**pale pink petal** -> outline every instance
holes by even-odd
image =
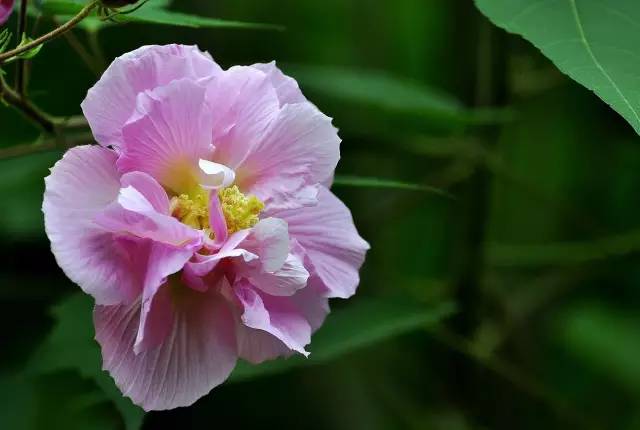
[[[195,81],[217,75],[221,70],[208,54],[200,52],[196,46],[167,45],[165,46],[145,46],[117,58],[89,92],[82,104],[83,111],[89,122],[96,139],[101,145],[119,147],[122,142],[122,128],[134,112],[138,93],[166,85],[172,81],[187,78]]]
[[[96,339],[102,347],[103,366],[111,375],[122,392],[145,410],[161,410],[190,405],[226,379],[235,365],[237,350],[234,335],[234,320],[226,301],[214,293],[200,293],[186,289],[187,296],[173,310],[173,322],[170,332],[156,348],[145,350],[136,355],[133,350],[139,324],[140,304],[129,306],[96,306],[94,313],[94,322],[96,329]]]
[[[286,104],[290,104],[306,102],[307,100],[303,95],[295,79],[292,78],[286,75],[279,69],[274,61],[267,63],[256,63],[251,66],[264,72],[275,89],[281,106]]]
[[[154,210],[162,214],[168,214],[169,208],[169,199],[166,192],[158,182],[154,178],[147,174],[142,172],[131,172],[123,175],[120,182],[122,187],[125,188],[130,186],[139,191],[152,206]]]
[[[243,311],[241,318],[242,323],[249,328],[266,331],[278,339],[290,349],[307,356],[304,346],[310,342],[311,328],[306,319],[287,297],[276,297],[261,293],[246,281],[241,281],[233,285],[233,290],[236,297],[241,303]],[[250,362],[252,357],[246,357]]]
[[[250,153],[236,170],[236,181],[240,187],[257,196],[272,210],[297,207],[313,203],[313,198],[317,190],[317,184],[327,179],[332,173],[338,161],[340,139],[329,118],[309,103],[283,105],[278,117],[258,144],[252,146]],[[303,200],[298,204],[294,201],[298,198]]]
[[[214,160],[233,169],[240,164],[252,146],[257,143],[278,113],[279,104],[277,94],[266,74],[252,67],[240,66],[235,66],[219,75],[208,84],[207,99],[210,105],[214,107],[214,112],[210,119],[213,126],[213,138],[216,149]]]
[[[261,220],[252,228],[251,233],[242,244],[242,248],[258,256],[261,269],[265,272],[269,272],[273,273],[281,268],[285,262],[289,253],[289,238],[286,222],[281,219],[273,218],[266,218]]]
[[[138,108],[141,114],[139,118],[127,124],[122,131],[123,138],[122,153],[117,162],[118,167],[122,172],[137,171],[146,172],[155,178],[159,183],[177,193],[189,192],[199,181],[199,160],[209,158],[213,150],[211,143],[211,109],[205,102],[205,87],[185,79],[175,81],[151,91],[145,92],[138,97]]]
[[[43,205],[46,232],[51,242],[52,251],[59,265],[67,276],[100,304],[115,304],[133,300],[141,289],[135,272],[131,266],[131,248],[93,223],[94,217],[117,198],[120,187],[119,175],[115,167],[116,154],[110,150],[96,146],[80,146],[69,150],[59,162],[52,168],[51,173],[45,180],[46,186]]]
[[[133,348],[135,354],[158,347],[165,341],[166,337],[170,334],[173,327],[174,320],[173,307],[170,286],[166,284],[158,284],[156,288],[150,293],[148,288],[144,293],[147,297],[142,299],[141,309],[140,318],[136,339]]]
[[[307,266],[312,274],[317,274],[325,286],[329,297],[347,298],[354,294],[359,281],[359,270],[364,261],[365,254],[369,247],[368,243],[360,237],[354,225],[349,209],[336,197],[329,190],[322,188],[318,196],[318,204],[313,207],[305,207],[298,210],[279,211],[272,214],[287,221],[290,235],[304,248],[307,259],[311,267]]]
[[[143,350],[156,346],[164,338],[164,334],[168,333],[168,321],[161,315],[167,315],[168,298],[166,293],[162,297],[157,297],[158,290],[167,282],[167,277],[180,271],[194,253],[194,248],[182,248],[150,242],[146,267],[146,271],[143,283],[142,306],[139,331],[134,348],[136,354]],[[151,314],[153,305],[156,306],[155,312]]]

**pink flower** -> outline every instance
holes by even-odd
[[[0,0],[0,25],[3,25],[9,18],[13,10],[14,6],[15,0]]]
[[[254,363],[297,352],[305,355],[311,336],[329,312],[328,297],[349,297],[355,292],[368,244],[357,234],[349,210],[328,190],[339,155],[339,138],[331,120],[305,99],[294,80],[284,75],[273,63],[222,69],[208,55],[191,46],[146,46],[116,59],[81,104],[99,145],[71,148],[47,176],[43,207],[46,229],[58,264],[73,281],[95,298],[94,323],[105,366],[122,392],[147,411],[189,405],[229,377],[238,357]]]

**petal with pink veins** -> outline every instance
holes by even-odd
[[[94,322],[96,329],[96,339],[102,348],[103,368],[109,372],[122,392],[145,410],[163,410],[190,405],[228,378],[236,362],[237,348],[234,333],[234,320],[227,303],[217,292],[200,293],[185,289],[181,301],[175,301],[172,314],[173,318],[170,329],[162,341],[154,348],[135,353],[134,346],[139,325],[140,313],[139,303],[127,306],[97,306],[94,311]]]
[[[200,51],[196,46],[173,45],[159,46],[144,46],[117,58],[104,73],[102,77],[88,93],[81,106],[96,139],[103,146],[111,145],[117,148],[122,144],[122,128],[134,113],[138,93],[164,86],[175,80],[186,79],[196,81],[216,76],[222,71],[209,55]]]
[[[110,150],[96,146],[81,146],[70,149],[51,170],[51,174],[45,179],[46,187],[43,205],[46,232],[52,244],[52,251],[58,263],[68,277],[94,298],[98,304],[115,304],[132,301],[139,294],[141,287],[136,272],[131,265],[130,247],[94,223],[93,219],[118,197],[120,186],[120,176],[115,167],[116,154]]]
[[[212,139],[211,108],[205,101],[205,88],[191,80],[181,79],[139,95],[137,107],[140,113],[139,117],[125,126],[122,132],[123,140],[120,157],[117,162],[118,168],[124,172],[139,171],[147,173],[156,179],[161,184],[177,194],[187,193],[198,185],[200,176],[199,159],[209,159],[213,152]]]
[[[366,252],[370,245],[359,236],[348,208],[328,190],[322,187],[318,196],[318,205],[311,207],[305,207],[298,210],[276,211],[271,214],[287,221],[290,235],[303,247],[311,267],[310,272],[318,276],[326,288],[328,297],[334,297],[347,298],[354,294],[359,281],[359,270],[364,261]]]
[[[268,63],[256,63],[251,66],[265,73],[275,89],[281,106],[287,104],[302,103],[308,101],[303,95],[295,79],[292,78],[284,74],[277,66],[275,61]]]
[[[207,99],[210,105],[216,108],[210,119],[213,124],[213,140],[216,148],[215,160],[233,169],[241,163],[252,146],[256,144],[278,114],[279,108],[278,96],[266,74],[252,67],[242,66],[235,66],[223,72],[208,84]]]
[[[279,340],[289,349],[300,353],[306,356],[308,355],[304,348],[310,341],[311,331],[310,325],[301,313],[287,297],[276,297],[261,293],[246,281],[240,281],[233,285],[234,294],[241,304],[243,311],[240,319],[244,325],[250,328],[264,331],[272,335]],[[242,352],[242,343],[239,348]]]
[[[340,156],[339,151],[340,139],[329,118],[310,103],[284,105],[261,141],[251,147],[250,152],[236,171],[236,181],[242,189],[254,194],[264,202],[267,209],[273,210],[282,209],[291,209],[315,203],[315,198],[319,184],[332,175]]]

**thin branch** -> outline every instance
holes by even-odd
[[[23,97],[9,87],[1,74],[0,76],[0,99],[13,106],[21,112],[28,118],[36,123],[47,133],[52,133],[56,130],[56,125],[53,119],[34,105],[27,99]]]
[[[71,140],[67,140],[60,136],[55,136],[47,139],[43,139],[33,144],[27,144],[17,145],[5,148],[0,148],[0,160],[46,152],[50,151],[66,149],[83,144],[88,144],[93,142],[93,138],[91,133],[83,133]]]
[[[72,30],[68,32],[63,35],[71,47],[78,55],[89,69],[93,73],[98,76],[100,75],[102,71],[95,58],[91,54],[84,46]]]
[[[61,26],[46,34],[24,45],[18,47],[10,51],[0,54],[0,65],[7,60],[21,54],[29,51],[65,33],[73,28],[85,18],[90,15],[93,10],[100,4],[100,0],[95,0],[86,6],[76,15],[70,20]]]

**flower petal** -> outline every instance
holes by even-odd
[[[152,176],[161,184],[178,194],[191,191],[199,182],[199,160],[210,158],[213,151],[211,143],[211,109],[205,102],[205,88],[192,81],[183,79],[171,82],[165,86],[140,94],[137,107],[141,116],[127,124],[122,131],[123,139],[122,153],[116,164],[122,172],[138,171],[145,172]]]
[[[168,214],[169,208],[169,199],[164,189],[157,182],[154,178],[147,174],[142,172],[130,172],[123,175],[120,182],[122,187],[125,188],[130,186],[139,191],[152,206],[155,211],[162,214]]]
[[[4,0],[0,1],[0,25],[4,24],[9,18],[11,16],[14,6],[15,0]]]
[[[340,140],[330,118],[323,114],[314,106],[309,103],[283,105],[278,116],[262,140],[251,148],[250,153],[236,171],[236,181],[240,187],[254,194],[264,202],[267,208],[272,210],[299,207],[315,202],[316,184],[323,182],[332,175],[338,161]],[[295,199],[300,199],[299,204],[295,203]]]
[[[262,271],[252,270],[246,275],[249,282],[265,293],[275,296],[291,296],[297,291],[305,287],[310,274],[303,265],[301,259],[290,253],[281,268],[272,273]]]
[[[110,150],[96,146],[81,146],[70,149],[52,169],[50,175],[45,179],[46,187],[43,205],[46,233],[51,241],[52,251],[59,265],[67,276],[100,304],[114,304],[131,301],[139,294],[140,288],[136,273],[132,268],[131,257],[132,247],[116,238],[93,223],[93,218],[116,199],[120,188],[119,175],[115,167],[116,154]]]
[[[243,309],[241,320],[244,325],[250,328],[264,331],[269,333],[278,339],[288,348],[307,356],[304,346],[310,343],[311,327],[304,317],[287,297],[276,297],[261,293],[246,281],[240,281],[233,286],[234,294],[241,304]],[[243,354],[251,342],[251,338],[239,336],[239,345],[240,355],[250,361],[257,357],[250,354]]]
[[[224,165],[207,160],[200,159],[198,164],[200,169],[199,184],[206,189],[215,189],[227,187],[233,183],[235,179],[235,172]]]
[[[170,332],[156,348],[143,351],[136,355],[133,350],[139,324],[140,312],[139,304],[128,306],[97,306],[94,311],[94,322],[96,329],[96,339],[102,347],[103,366],[111,375],[122,392],[147,411],[152,410],[161,410],[190,405],[226,379],[235,365],[237,350],[234,334],[234,320],[227,303],[220,295],[212,293],[185,292],[190,295],[173,309],[173,320]]]
[[[216,161],[234,169],[246,156],[250,148],[259,140],[278,113],[279,105],[277,94],[266,74],[252,67],[242,66],[235,66],[223,72],[208,84],[207,99],[210,105],[215,107],[215,111],[211,118],[213,125],[213,138],[216,149],[215,156]]]
[[[157,212],[150,202],[137,190],[131,186],[121,189],[116,201],[95,217],[93,222],[105,230],[120,235],[124,235],[140,239],[149,239],[160,244],[168,245],[192,253],[202,245],[203,241],[202,233],[182,223],[170,216]]]
[[[173,45],[159,46],[142,46],[141,47],[116,59],[105,72],[101,78],[89,92],[82,104],[82,108],[96,139],[101,145],[119,147],[122,142],[122,128],[134,112],[138,93],[168,84],[175,80],[186,78],[196,80],[214,76],[222,71],[208,54],[200,52],[196,46]]]
[[[256,68],[266,74],[269,80],[275,89],[281,106],[286,104],[290,104],[306,102],[307,100],[303,95],[295,79],[292,78],[284,74],[277,66],[275,61],[268,63],[257,63],[252,65],[252,67]]]
[[[311,267],[310,272],[318,276],[326,288],[328,297],[334,297],[347,298],[354,294],[359,281],[359,270],[364,261],[365,254],[369,247],[368,243],[360,237],[354,225],[349,209],[336,197],[328,190],[323,187],[319,192],[317,205],[312,207],[305,207],[298,210],[277,211],[271,214],[287,221],[290,235],[303,247]]]

